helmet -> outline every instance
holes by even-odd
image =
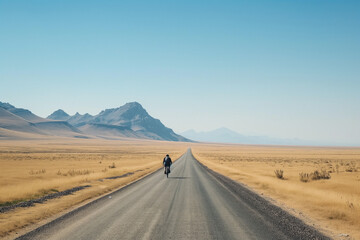
[[[169,157],[169,154],[165,155],[168,157]]]

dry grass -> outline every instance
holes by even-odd
[[[211,168],[221,173],[246,184],[255,190],[274,199],[282,206],[294,213],[302,212],[301,216],[310,217],[312,222],[324,229],[330,230],[338,234],[343,233],[350,234],[353,239],[360,239],[360,148],[327,148],[285,147],[230,145],[176,143],[152,141],[115,141],[80,139],[76,140],[65,140],[0,141],[0,204],[32,198],[82,185],[91,185],[91,187],[70,195],[28,208],[20,208],[0,215],[0,237],[6,236],[10,232],[52,216],[71,207],[122,186],[161,167],[161,162],[164,155],[168,152],[174,160],[185,152],[188,146],[191,145],[195,156],[202,162]],[[312,174],[316,171],[321,175],[322,170],[331,175],[330,179],[313,180]],[[124,178],[107,180],[103,178],[122,175],[128,172],[135,173]],[[309,181],[305,183],[298,178],[301,173],[308,174]],[[276,177],[276,170],[284,171],[278,173],[281,178]]]
[[[192,146],[194,155],[203,163],[209,167],[240,182],[244,183],[256,191],[272,198],[280,205],[302,218],[312,219],[307,221],[335,234],[334,239],[341,233],[350,234],[353,239],[360,239],[360,148],[327,148],[305,147],[290,147],[235,145],[198,144]],[[284,172],[275,173],[273,172],[280,169]],[[286,173],[285,180],[280,180]],[[303,183],[302,178],[307,180]]]
[[[174,160],[187,150],[186,144],[152,141],[113,141],[81,139],[77,140],[65,140],[61,142],[57,140],[15,141],[0,141],[0,164],[1,168],[0,183],[0,205],[36,198],[53,192],[65,190],[80,185],[91,185],[91,187],[80,191],[72,195],[48,201],[44,204],[38,204],[34,207],[28,208],[20,208],[0,215],[0,237],[4,237],[10,232],[53,215],[82,202],[110,191],[124,185],[161,167],[164,154],[169,153]],[[131,171],[135,174],[122,178],[108,180],[103,178],[122,175]]]
[[[284,172],[284,171],[280,169],[278,169],[274,171],[276,177],[280,179],[284,179],[284,174],[283,176]]]

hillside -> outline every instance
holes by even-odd
[[[131,102],[117,108],[106,109],[94,116],[87,113],[83,114],[77,113],[71,116],[61,109],[57,110],[46,118],[40,117],[34,114],[29,110],[16,107],[8,103],[0,102],[0,138],[26,138],[56,136],[82,138],[103,138],[108,139],[131,138],[159,140],[172,141],[191,141],[177,134],[171,129],[165,126],[161,121],[150,116],[146,110],[138,102]]]
[[[42,118],[34,114],[30,111],[26,109],[17,108],[10,104],[6,103],[0,102],[0,138],[19,139],[23,139],[45,137],[53,136],[74,137],[87,137],[82,132],[65,121],[56,121]]]
[[[138,138],[173,141],[189,141],[189,140],[173,132],[173,130],[163,125],[160,120],[156,119],[149,115],[147,111],[142,106],[142,105],[136,102],[131,102],[117,108],[106,109],[94,116],[87,113],[83,115],[77,113],[72,116],[70,116],[62,110],[58,110],[47,117],[50,119],[65,120],[72,125],[79,128],[83,133],[99,137],[123,137]]]

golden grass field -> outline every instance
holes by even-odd
[[[162,160],[165,154],[169,153],[173,160],[181,156],[187,149],[186,144],[154,141],[140,141],[136,140],[128,141],[92,140],[87,139],[71,140],[50,140],[16,141],[0,141],[0,164],[1,168],[0,183],[0,205],[10,202],[33,199],[53,192],[66,190],[76,186],[91,185],[91,187],[81,190],[73,194],[56,199],[49,200],[43,204],[37,204],[33,207],[27,208],[20,208],[0,214],[0,237],[4,237],[30,224],[38,222],[90,199],[118,188],[153,171],[162,167]],[[133,171],[135,174],[122,178],[98,181],[106,177],[117,176]]]
[[[296,215],[310,224],[314,224],[336,239],[344,239],[338,234],[349,234],[351,239],[360,239],[360,148],[336,148],[314,147],[290,147],[238,145],[200,144],[192,146],[193,154],[198,160],[212,169],[246,185],[259,193],[271,198],[278,205]],[[309,173],[316,170],[324,170],[330,172],[331,178],[306,182],[299,181],[299,173]],[[274,170],[284,170],[284,179],[278,179],[275,175]]]
[[[8,237],[23,228],[57,216],[96,197],[125,185],[161,167],[161,160],[168,152],[174,160],[181,156],[190,146],[196,158],[210,168],[245,184],[293,214],[321,229],[336,239],[340,233],[350,234],[352,239],[360,239],[360,148],[340,148],[294,147],[185,143],[137,140],[119,141],[92,139],[64,139],[57,139],[22,141],[0,141],[0,204],[36,198],[46,194],[71,188],[76,186],[89,185],[92,186],[70,195],[48,201],[29,208],[21,208],[0,214],[0,237]],[[299,173],[309,173],[317,170],[331,171],[331,179],[304,182],[299,181]],[[129,172],[136,172],[124,178],[98,181],[106,177],[122,175]],[[275,177],[274,170],[284,170],[284,180]]]

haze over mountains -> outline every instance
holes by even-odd
[[[0,102],[0,139],[24,139],[43,138],[49,136],[67,137],[76,138],[93,138],[116,139],[130,138],[172,141],[191,141],[223,143],[258,144],[283,145],[342,145],[334,143],[324,143],[295,139],[287,139],[275,138],[264,136],[246,136],[226,128],[220,128],[212,131],[204,132],[198,132],[191,130],[184,132],[179,135],[172,130],[163,125],[160,120],[151,117],[143,107],[139,103],[135,102],[127,103],[121,107],[103,110],[98,114],[93,116],[87,113],[82,115],[78,113],[72,116],[60,109],[55,111],[46,118],[39,117],[27,109],[17,108],[8,103]]]
[[[253,144],[259,144],[282,145],[321,145],[321,144],[309,141],[306,141],[298,139],[287,139],[275,138],[264,136],[246,136],[226,128],[220,128],[212,131],[204,132],[197,132],[194,130],[189,130],[185,132],[181,133],[181,135],[187,138],[191,139],[195,141],[205,142],[228,143]]]
[[[72,116],[60,109],[49,115],[46,119],[37,116],[30,111],[26,109],[17,108],[8,103],[4,103],[0,102],[0,138],[37,138],[43,136],[59,136],[81,138],[91,138],[95,137],[116,139],[117,138],[136,138],[160,140],[175,141],[189,141],[189,140],[173,132],[173,130],[163,125],[160,120],[151,117],[143,107],[137,102],[128,103],[118,108],[107,109],[94,116],[87,114],[82,115],[78,113]]]

